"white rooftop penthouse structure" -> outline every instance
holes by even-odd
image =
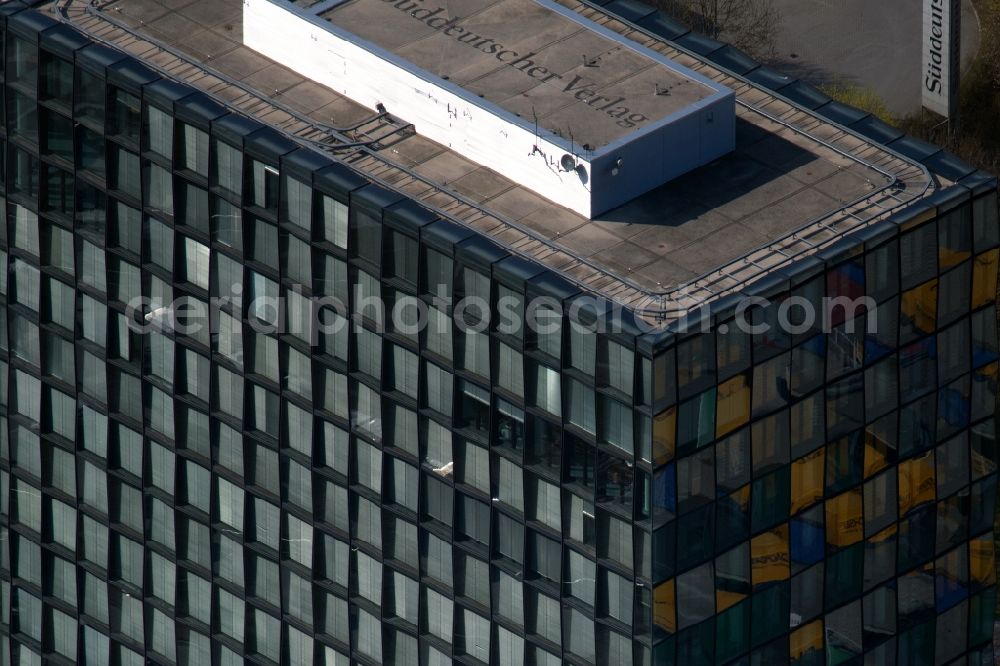
[[[415,126],[415,131],[589,219],[732,151],[735,143],[735,99],[732,91],[549,0],[349,0],[317,3],[307,8],[282,0],[247,0],[244,11],[244,44],[369,108],[381,108]]]

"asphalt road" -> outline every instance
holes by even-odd
[[[900,116],[920,108],[922,24],[922,0],[773,0],[782,17],[776,44],[775,60],[778,67],[815,85],[841,81],[871,88],[885,101],[891,112]],[[965,64],[975,55],[979,42],[979,23],[970,0],[963,0],[962,25],[962,57]]]

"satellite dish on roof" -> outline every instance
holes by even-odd
[[[563,171],[573,171],[576,166],[576,160],[574,156],[568,153],[563,155],[560,161],[561,166]]]

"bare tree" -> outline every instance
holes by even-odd
[[[657,0],[657,4],[669,14],[700,32],[714,38],[726,41],[758,58],[767,58],[773,54],[775,38],[781,16],[771,0]]]

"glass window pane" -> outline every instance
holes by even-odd
[[[242,187],[243,159],[240,151],[217,139],[213,139],[212,143],[214,151],[214,170],[213,174],[215,183],[218,187],[238,196],[242,194]]]
[[[182,141],[179,145],[182,154],[180,161],[184,168],[206,177],[208,176],[209,149],[208,134],[200,129],[183,123],[182,128]]]
[[[147,133],[147,149],[167,159],[172,159],[173,137],[173,119],[170,114],[151,105],[147,105],[146,129]]]

